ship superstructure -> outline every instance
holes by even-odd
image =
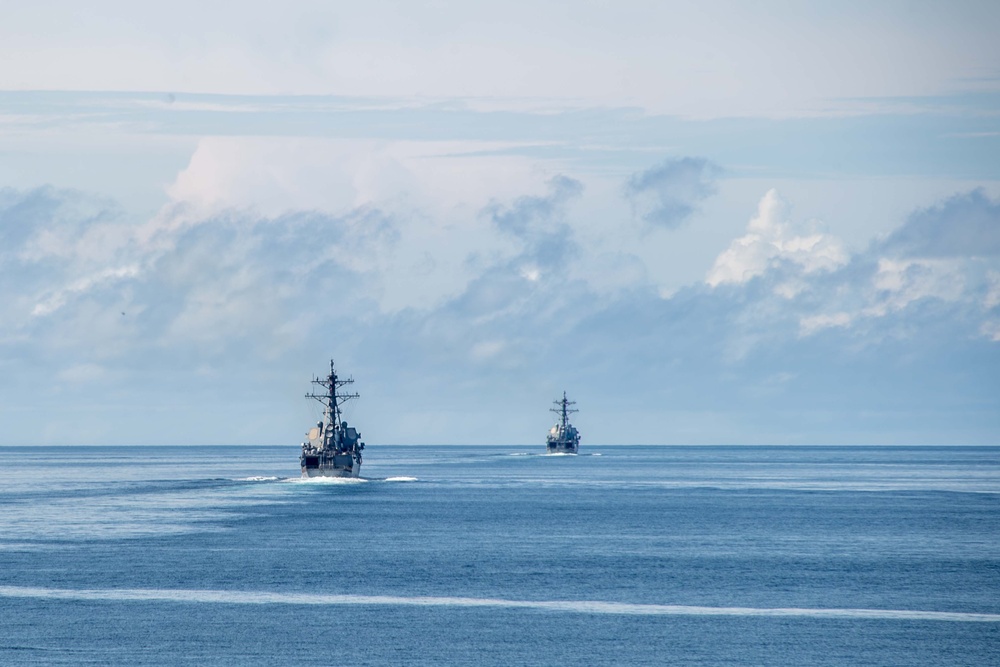
[[[327,377],[314,377],[310,382],[324,391],[308,393],[304,397],[317,400],[324,406],[323,417],[307,434],[308,441],[302,443],[301,462],[302,477],[359,477],[362,460],[362,451],[365,446],[357,429],[349,426],[343,418],[341,403],[360,396],[356,393],[340,393],[340,388],[354,383],[353,378],[341,379],[337,373],[332,359]]]
[[[579,412],[578,410],[569,408],[576,403],[568,400],[565,391],[562,399],[554,401],[555,406],[549,410],[559,415],[560,419],[549,431],[547,438],[547,453],[564,453],[577,454],[579,446],[580,435],[577,429],[568,422],[568,414]]]

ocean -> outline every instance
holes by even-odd
[[[583,444],[580,456],[542,456],[543,446],[368,446],[361,480],[300,480],[297,447],[0,447],[0,665],[1000,665],[1000,447],[600,447]]]

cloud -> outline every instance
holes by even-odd
[[[967,193],[952,196],[942,203],[913,213],[904,224],[875,246],[875,250],[883,254],[906,257],[943,258],[1000,257],[1000,201],[990,200],[981,188]]]
[[[988,270],[986,276],[986,293],[983,299],[984,308],[990,310],[1000,306],[1000,271],[994,270]]]
[[[714,181],[721,169],[704,158],[685,157],[666,161],[645,171],[633,174],[625,184],[625,194],[632,206],[634,215],[653,225],[669,229],[676,228],[695,211],[697,204],[716,192]]]
[[[52,330],[46,327],[36,330],[48,316],[74,302],[135,276],[140,268],[128,254],[130,221],[124,220],[115,204],[77,192],[44,187],[25,191],[0,190],[0,283],[4,298],[0,300],[0,339],[43,338]]]
[[[251,209],[260,215],[278,216],[290,210],[320,210],[340,212],[370,203],[373,198],[408,187],[410,175],[397,156],[383,143],[363,140],[307,140],[297,137],[208,137],[201,139],[187,166],[167,189],[173,201],[181,202],[203,214],[237,208]],[[382,192],[372,192],[368,176],[373,171],[379,173]]]
[[[306,211],[265,218],[246,211],[226,211],[200,218],[183,209],[169,208],[144,226],[121,220],[106,222],[108,215],[90,213],[99,205],[78,206],[81,195],[52,190],[26,192],[19,198],[7,194],[7,207],[0,209],[0,230],[27,229],[0,262],[0,280],[12,286],[15,297],[0,304],[0,338],[35,338],[40,344],[75,350],[81,355],[123,359],[155,347],[177,351],[197,349],[240,351],[238,341],[257,351],[285,346],[334,320],[336,311],[356,309],[362,315],[382,287],[379,275],[399,236],[396,221],[377,208],[363,207],[338,215]],[[94,253],[92,237],[98,227],[108,227],[103,237],[117,239],[113,252]],[[48,218],[28,227],[37,211],[48,212]],[[298,320],[298,333],[290,333],[286,324]],[[171,222],[173,215],[186,217],[184,225]],[[316,308],[326,300],[336,308]]]
[[[397,234],[392,222],[376,209],[362,209],[340,216],[310,212],[293,212],[277,218],[258,218],[235,214],[217,216],[179,231],[170,249],[149,260],[149,278],[143,287],[146,299],[157,299],[149,317],[159,318],[165,327],[161,333],[164,343],[173,346],[208,345],[210,349],[243,341],[253,349],[272,349],[293,344],[305,331],[291,337],[283,324],[310,313],[298,326],[312,330],[325,325],[339,311],[349,311],[377,295],[381,285],[378,275],[381,253],[393,244]],[[327,301],[329,308],[319,307]]]
[[[998,260],[984,255],[995,205],[977,191],[956,195],[932,208],[913,213],[898,230],[852,256],[836,238],[825,232],[817,221],[799,225],[790,221],[786,205],[773,190],[765,195],[745,235],[737,239],[717,259],[705,282],[714,288],[742,285],[745,293],[769,294],[753,300],[755,311],[770,303],[771,335],[779,317],[790,315],[798,322],[798,336],[809,337],[836,330],[853,339],[852,346],[872,346],[884,341],[917,337],[914,327],[929,326],[929,317],[950,317],[963,328],[965,336],[993,339],[989,311],[995,305],[993,280]],[[751,335],[743,340],[756,346],[760,339]],[[783,306],[771,303],[772,296],[789,302]],[[970,238],[980,238],[981,243],[970,243]]]
[[[16,409],[0,414],[0,434],[28,434],[22,411],[47,412],[32,396],[44,396],[53,377],[87,398],[86,409],[56,418],[86,420],[97,434],[102,423],[114,425],[107,442],[149,434],[150,441],[283,442],[298,430],[295,380],[331,355],[364,382],[357,419],[376,442],[529,442],[534,436],[533,411],[566,388],[591,411],[586,435],[591,442],[785,442],[986,441],[998,432],[1000,357],[996,259],[976,257],[906,257],[883,254],[879,245],[851,255],[816,223],[794,223],[775,192],[766,193],[752,222],[711,270],[727,267],[729,278],[687,285],[666,296],[649,282],[637,257],[594,249],[571,221],[583,185],[560,175],[513,197],[498,197],[471,217],[497,244],[470,263],[470,279],[436,302],[385,310],[379,300],[410,221],[372,204],[343,212],[291,211],[275,216],[228,208],[168,225],[171,207],[161,213],[152,236],[95,202],[73,205],[76,195],[55,190],[7,193],[0,219],[14,225],[11,211],[34,211],[34,222],[0,258],[0,285],[16,286],[0,304],[0,362],[9,381],[0,388],[0,400]],[[95,225],[111,225],[117,248],[106,258],[89,251],[86,231]],[[618,267],[622,275],[598,290],[585,276]],[[423,277],[409,273],[419,289]]]
[[[55,290],[40,301],[32,310],[32,316],[47,316],[64,306],[73,295],[82,294],[89,292],[102,283],[110,283],[136,277],[139,272],[139,266],[131,265],[132,266],[115,267],[102,270],[95,274],[85,276],[64,287]]]
[[[250,209],[261,215],[277,217],[291,210],[315,210],[340,213],[366,205],[396,212],[425,211],[452,224],[450,212],[459,207],[482,208],[492,199],[517,196],[536,183],[535,163],[521,156],[507,153],[519,144],[499,141],[437,141],[337,138],[333,127],[320,129],[317,136],[211,136],[200,139],[188,163],[167,189],[171,199],[205,214],[230,209]],[[372,127],[362,131],[378,134],[383,129]],[[306,115],[321,114],[321,108]]]
[[[519,251],[507,264],[531,282],[537,281],[542,273],[560,269],[576,252],[578,247],[574,240],[571,228],[565,221],[567,209],[571,201],[580,197],[584,190],[581,182],[563,175],[556,175],[546,182],[548,193],[543,196],[519,196],[508,206],[495,201],[483,209],[481,214],[489,218],[495,228],[507,237],[515,239],[520,245]]]
[[[12,249],[22,248],[25,242],[36,232],[40,225],[52,224],[59,203],[48,196],[49,189],[42,188],[26,193],[22,193],[8,188],[0,189],[0,252],[9,255]]]
[[[989,320],[991,321],[984,322],[980,329],[980,334],[994,342],[1000,343],[1000,320]]]
[[[51,187],[40,187],[25,191],[0,188],[0,257],[15,251],[20,258],[30,261],[44,257],[61,262],[86,257],[105,260],[119,248],[121,240],[110,231],[122,227],[122,212],[112,201],[70,190],[57,190]]]
[[[565,208],[569,201],[580,196],[583,191],[583,185],[578,181],[563,175],[557,175],[547,182],[549,193],[543,196],[520,196],[509,207],[493,202],[483,211],[500,231],[521,239],[528,239],[545,233],[551,225],[564,215]]]
[[[990,311],[997,304],[995,276],[1000,265],[1000,202],[990,200],[980,188],[971,192],[955,194],[937,205],[913,212],[900,227],[882,239],[874,241],[868,250],[858,256],[876,267],[871,279],[869,302],[862,312],[864,316],[881,317],[890,312],[900,311],[926,300],[957,303],[974,312]],[[978,335],[993,339],[992,329],[987,321],[979,327]]]
[[[781,262],[795,265],[804,274],[835,269],[847,261],[847,253],[839,239],[823,231],[819,222],[797,223],[790,221],[787,205],[773,188],[760,200],[756,217],[750,220],[745,235],[734,240],[726,251],[719,255],[706,278],[706,282],[713,287],[728,283],[744,283],[763,274]],[[782,287],[787,294],[795,294],[794,283],[787,283]]]
[[[878,268],[872,280],[872,285],[874,289],[873,302],[864,312],[868,315],[881,316],[892,310],[900,310],[919,300],[931,298],[946,301],[958,301],[966,298],[968,291],[965,267],[960,262],[936,260],[900,260],[882,257],[878,259]]]
[[[801,334],[807,336],[815,333],[823,329],[834,327],[846,327],[851,324],[853,317],[850,313],[844,312],[837,312],[829,314],[822,314],[810,316],[806,316],[800,319],[799,325]]]
[[[826,440],[935,442],[958,437],[982,442],[996,432],[997,420],[983,411],[985,403],[998,408],[996,399],[982,399],[982,393],[997,389],[1000,349],[993,341],[996,329],[981,309],[986,288],[963,274],[958,281],[949,264],[912,260],[902,263],[863,252],[852,255],[816,222],[793,224],[774,193],[768,193],[748,233],[771,245],[751,277],[709,285],[690,285],[664,298],[652,287],[636,288],[633,282],[609,295],[557,273],[536,284],[503,262],[490,267],[459,297],[433,312],[418,313],[389,335],[390,340],[409,340],[425,352],[408,356],[403,366],[446,369],[446,375],[469,390],[469,400],[455,398],[451,401],[475,412],[474,398],[530,381],[547,387],[553,380],[583,389],[582,400],[599,401],[606,412],[659,416],[660,438],[678,437],[672,426],[691,410],[715,415],[713,429],[726,432],[725,418],[745,425],[731,432],[740,443],[767,430],[776,441]],[[694,441],[704,437],[704,426],[689,432]],[[457,363],[457,352],[475,365]],[[955,428],[958,413],[967,427]]]
[[[370,267],[381,285],[379,307],[394,311],[410,307],[427,307],[455,295],[477,275],[471,255],[491,264],[498,255],[509,257],[530,246],[541,263],[555,263],[568,249],[560,240],[568,204],[582,195],[583,184],[572,178],[539,171],[538,162],[509,152],[510,143],[478,141],[387,141],[281,137],[211,137],[200,141],[187,167],[180,172],[169,190],[175,206],[158,223],[169,240],[177,227],[220,216],[278,219],[293,211],[344,217],[364,208],[392,218],[397,240],[377,256],[378,265]],[[548,177],[549,186],[542,195],[524,195],[539,188],[539,181]],[[498,224],[483,224],[496,216]],[[514,231],[516,225],[532,227]]]

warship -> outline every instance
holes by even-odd
[[[349,426],[343,419],[341,404],[360,395],[356,393],[339,393],[341,388],[354,382],[352,377],[343,380],[339,377],[331,360],[329,374],[325,377],[314,377],[310,383],[322,388],[322,392],[307,393],[305,397],[317,400],[324,406],[323,417],[307,434],[308,441],[302,443],[302,450],[300,458],[302,477],[359,477],[362,460],[362,451],[365,446],[357,429]]]
[[[568,400],[564,391],[563,399],[554,401],[555,407],[549,410],[560,416],[560,420],[550,429],[547,438],[547,452],[551,454],[556,453],[562,453],[577,454],[579,446],[580,435],[577,429],[568,422],[568,415],[579,411],[568,407],[576,403]]]

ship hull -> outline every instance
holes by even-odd
[[[552,454],[558,453],[569,454],[578,454],[578,445],[571,443],[555,443],[551,442],[547,444],[547,453]]]
[[[314,478],[318,477],[339,478],[359,478],[361,465],[360,463],[355,463],[351,468],[339,467],[310,468],[302,467],[301,471],[303,478]]]

